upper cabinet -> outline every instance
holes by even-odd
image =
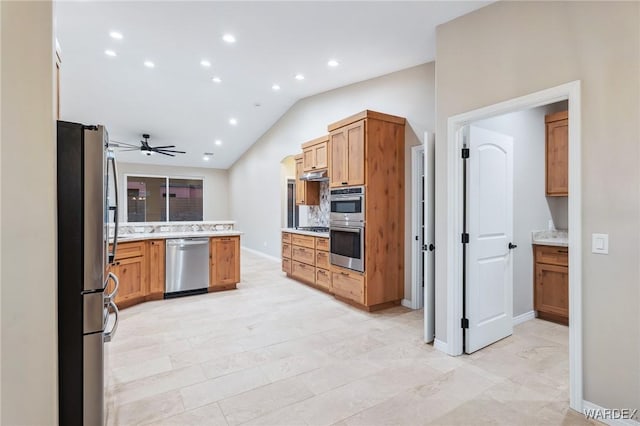
[[[546,196],[568,196],[568,111],[564,111],[553,114],[545,115],[546,139]]]
[[[295,156],[295,174],[296,172],[295,199],[296,205],[320,205],[320,199],[319,182],[314,182],[302,180],[299,178],[304,174],[303,163],[303,154]]]
[[[365,139],[366,119],[361,119],[353,123],[332,130],[330,134],[330,144],[331,159],[329,171],[330,181],[330,186],[334,187],[358,185],[363,185],[365,182]]]
[[[303,151],[303,171],[308,172],[320,170],[328,168],[329,161],[328,146],[329,140],[328,136],[325,136],[306,143],[302,145]]]

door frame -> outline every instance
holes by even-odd
[[[422,215],[419,210],[420,206],[420,173],[417,173],[421,168],[424,174],[424,161],[420,154],[425,155],[425,145],[423,144],[411,147],[412,176],[411,215],[412,230],[411,239],[412,266],[411,283],[411,298],[408,304],[411,309],[419,309],[423,307],[424,297],[424,293],[421,285],[421,281],[420,272],[419,263],[423,255],[422,247],[415,242],[415,236],[419,235],[421,230],[420,218]]]
[[[568,202],[569,244],[569,301],[570,309],[569,316],[570,408],[582,413],[583,399],[582,331],[582,268],[581,169],[581,82],[578,80],[450,117],[447,122],[447,218],[447,252],[439,254],[446,256],[447,272],[447,343],[441,346],[450,355],[462,355],[463,342],[460,321],[462,317],[462,277],[463,259],[460,238],[463,228],[463,195],[461,150],[465,141],[461,129],[466,125],[475,121],[565,100],[569,100],[569,198]]]

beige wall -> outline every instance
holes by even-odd
[[[230,216],[229,205],[229,183],[227,170],[208,168],[184,167],[173,167],[157,165],[119,162],[118,167],[119,181],[122,191],[120,191],[121,203],[124,206],[126,202],[126,194],[124,182],[124,175],[138,175],[204,178],[204,188],[203,201],[204,215],[203,220],[207,221],[222,220],[229,220],[234,219]],[[124,222],[124,209],[122,209],[120,219]]]
[[[245,233],[242,243],[248,247],[280,258],[281,196],[281,162],[285,156],[302,152],[300,144],[328,133],[327,125],[363,110],[370,109],[407,118],[405,163],[406,167],[405,177],[406,187],[405,231],[407,235],[405,253],[405,296],[410,297],[409,286],[411,266],[410,241],[411,146],[421,143],[424,131],[434,131],[434,108],[434,62],[418,66],[302,99],[291,108],[230,168],[231,216],[237,222],[237,228]]]
[[[575,80],[582,80],[582,141],[583,295],[583,322],[584,396],[586,400],[607,408],[640,407],[640,293],[638,260],[640,256],[640,180],[638,164],[640,157],[638,138],[640,110],[640,2],[498,2],[443,25],[437,29],[436,124],[436,182],[446,182],[447,146],[447,118],[453,115]],[[446,198],[447,185],[441,184],[436,193],[437,251],[436,268],[437,338],[446,341],[446,229],[448,218]],[[609,233],[610,251],[608,256],[592,254],[590,249],[591,233]]]
[[[57,392],[56,239],[55,134],[53,100],[54,52],[52,2],[2,2],[0,4],[1,17],[0,34],[2,56],[1,73],[1,169],[0,173],[1,191],[1,328],[2,415],[0,423],[4,425],[49,425],[57,423]]]

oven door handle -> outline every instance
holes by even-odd
[[[359,227],[355,228],[335,227],[330,227],[330,231],[334,231],[334,230],[338,231],[354,233],[360,233],[362,232],[362,228]]]
[[[332,201],[358,201],[362,200],[362,197],[351,197],[353,196],[347,197],[343,197],[334,195],[332,198]]]

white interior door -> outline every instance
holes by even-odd
[[[435,196],[435,141],[431,134],[424,132],[424,152],[422,200],[423,200],[422,210],[423,220],[422,234],[423,246],[422,257],[423,255],[423,282],[424,288],[423,292],[424,302],[424,340],[431,343],[435,337],[435,232],[434,210],[435,204],[434,200]]]
[[[465,333],[465,352],[470,353],[512,334],[513,330],[512,317],[513,301],[513,266],[510,245],[513,235],[513,138],[509,136],[470,125],[469,134],[469,158],[467,162],[467,203],[466,220],[469,242],[466,249],[465,312],[468,323],[468,328]]]

